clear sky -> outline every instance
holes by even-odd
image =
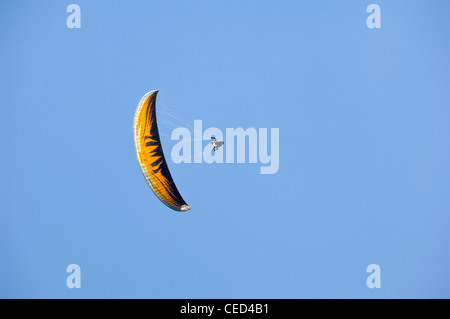
[[[11,1],[0,1],[0,166],[0,298],[30,298],[450,298],[450,40],[450,1],[199,1]],[[169,139],[174,125],[192,128],[195,119],[202,120],[204,128],[280,128],[280,167],[277,175],[259,175],[260,164],[168,164],[182,196],[193,210],[180,214],[164,206],[150,190],[139,169],[133,143],[133,116],[141,96],[153,89],[158,89],[157,113],[167,159],[175,142]],[[66,266],[75,263],[81,267],[81,289],[66,287]],[[68,29],[66,24],[68,4],[77,3],[81,9],[81,29]],[[373,2],[381,7],[381,29],[368,29],[366,7]],[[368,264],[381,266],[381,288],[370,289],[366,286]],[[169,118],[167,110],[179,120]]]

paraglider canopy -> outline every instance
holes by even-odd
[[[166,161],[164,155],[161,143],[156,118],[156,98],[158,91],[154,90],[147,93],[142,97],[139,103],[135,114],[134,125],[134,140],[138,161],[142,172],[148,184],[157,197],[166,205],[176,211],[187,211],[191,208],[184,200],[180,194],[172,178]]]

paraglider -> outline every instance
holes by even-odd
[[[219,140],[217,140],[213,135],[211,138],[211,141],[212,139],[211,143],[213,146],[213,150],[214,152],[220,148],[224,143],[223,141]]]
[[[184,200],[180,194],[171,176],[162,148],[156,118],[156,98],[158,91],[154,90],[147,93],[141,98],[136,111],[134,121],[134,140],[137,158],[142,172],[148,184],[157,197],[166,205],[172,209],[178,211],[187,211],[191,208]]]

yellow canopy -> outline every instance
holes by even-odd
[[[157,197],[166,205],[176,211],[188,211],[191,207],[184,201],[177,188],[173,180],[167,165],[162,148],[157,125],[156,116],[156,98],[158,91],[154,90],[149,92],[143,96],[139,103],[135,114],[134,125],[134,139],[137,157],[142,172],[147,182]]]

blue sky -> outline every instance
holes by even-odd
[[[1,298],[449,298],[450,188],[450,41],[449,1],[179,1],[2,1],[0,5],[0,93],[1,109],[0,294]],[[157,111],[166,158],[175,142],[169,139],[173,127],[165,123],[192,128],[195,119],[202,119],[204,128],[280,128],[280,169],[276,175],[260,175],[259,164],[168,164],[181,194],[193,209],[186,214],[174,213],[154,196],[140,172],[133,145],[132,123],[137,103],[147,91],[158,89]],[[81,29],[66,28],[66,7],[73,2],[81,7]],[[73,263],[81,266],[81,289],[66,288],[66,266]],[[381,6],[381,29],[368,29],[366,7],[372,2]],[[381,266],[381,289],[368,289],[366,267],[375,263]],[[164,113],[167,109],[179,119],[179,124]]]

